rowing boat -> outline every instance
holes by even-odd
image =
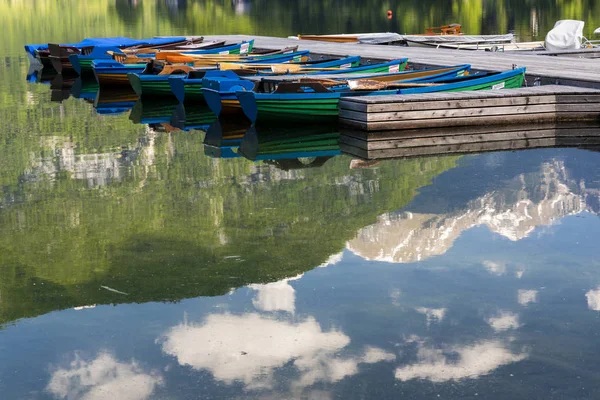
[[[153,63],[149,63],[147,67],[140,73],[128,73],[128,80],[138,96],[156,96],[173,95],[172,87],[174,86],[179,94],[176,95],[179,99],[180,85],[175,79],[189,79],[184,83],[191,84],[198,82],[195,80],[204,78],[205,74],[216,68],[207,68],[197,69],[187,66],[164,66],[161,72],[155,69]],[[277,56],[277,60],[284,61],[289,61],[299,57],[303,57],[308,54],[307,50],[302,52],[286,54]],[[190,93],[199,93],[198,90],[190,90]],[[242,69],[242,64],[236,64],[237,68]],[[171,72],[165,71],[168,67]],[[274,58],[266,58],[270,61]]]
[[[92,63],[93,70],[97,80],[102,85],[130,85],[130,81],[127,75],[148,73],[150,75],[157,75],[165,68],[177,72],[178,70],[182,73],[197,69],[201,71],[209,69],[216,69],[217,60],[196,69],[197,64],[189,65],[181,68],[170,65],[165,65],[161,62],[154,63],[153,61],[128,64],[124,64],[115,60],[97,60]],[[237,59],[243,60],[249,63],[265,60],[271,61],[274,60],[280,62],[296,60],[302,60],[308,55],[309,51],[290,52],[286,54],[281,54],[279,50],[264,54],[246,56]],[[165,89],[169,86],[167,81],[169,76],[166,72],[156,81],[165,80],[163,87]],[[139,89],[143,92],[143,83],[139,83]]]
[[[65,73],[73,72],[73,66],[70,57],[79,54],[89,54],[99,49],[105,51],[112,50],[121,51],[122,49],[133,48],[139,49],[151,46],[159,48],[176,48],[181,45],[192,44],[197,44],[203,41],[202,37],[166,37],[162,38],[156,38],[137,40],[126,38],[111,38],[87,39],[79,43],[67,45],[61,44],[49,44],[45,46],[37,45],[30,45],[24,46],[29,53],[33,48],[37,58],[41,60],[44,65],[50,63],[57,72],[61,73]]]
[[[395,60],[385,63],[354,67],[359,61],[360,57],[346,57],[348,58],[320,63],[302,64],[283,63],[285,64],[227,63],[227,70],[235,69],[239,72],[247,69],[251,73],[256,73],[261,67],[274,69],[281,68],[275,72],[281,74],[288,73],[292,70],[310,74],[333,74],[341,72],[356,73],[369,73],[401,71],[406,67],[407,59]],[[182,102],[185,97],[186,88],[198,101],[201,97],[201,89],[207,70],[192,70],[173,68],[181,72],[176,76],[164,74],[156,75],[147,73],[150,67],[140,74],[132,74],[128,75],[131,85],[139,96],[158,95],[164,95],[172,93]],[[228,80],[239,80],[238,76],[226,76]],[[218,66],[223,70],[224,62]],[[232,92],[232,101],[236,99]],[[224,76],[216,74],[215,78]],[[186,81],[178,81],[184,79]]]
[[[123,85],[130,86],[127,75],[130,73],[142,73],[146,67],[146,64],[123,64],[113,60],[102,60],[98,61],[94,61],[92,65],[95,77],[100,86],[118,86]]]
[[[89,52],[83,52],[80,54],[73,54],[68,57],[74,69],[79,75],[93,74],[93,62],[101,60],[109,60],[114,58],[115,50],[111,48],[96,46]],[[225,41],[210,41],[190,45],[172,46],[168,47],[169,50],[163,50],[170,52],[179,52],[203,49],[211,49],[217,47],[221,47],[225,45]],[[136,47],[123,49],[120,51],[128,51],[122,53],[123,57],[127,57],[127,54],[132,54],[139,59],[147,60],[153,58],[156,52],[160,52],[163,47],[144,47],[142,48]],[[132,52],[134,49],[138,51],[137,53]],[[143,54],[140,50],[144,50]]]
[[[236,85],[243,86],[243,90],[267,93],[277,91],[279,86],[283,83],[297,84],[297,88],[301,88],[303,82],[316,82],[320,85],[326,85],[329,91],[341,92],[350,90],[347,79],[353,79],[358,82],[363,81],[374,82],[388,86],[406,82],[418,82],[430,79],[447,79],[468,74],[471,65],[466,64],[456,66],[395,73],[357,75],[353,74],[342,74],[343,78],[338,78],[338,75],[306,75],[298,77],[286,76],[270,77],[261,79],[250,77],[241,78],[234,76],[224,76],[216,78],[208,78],[203,81],[202,95],[213,112],[218,116],[222,114],[233,115],[243,115],[236,91]],[[249,81],[254,82],[254,86],[249,85]]]
[[[348,34],[320,35],[300,35],[288,37],[291,39],[307,40],[340,43],[351,43],[374,44],[384,44],[396,42],[401,40],[401,35],[394,33],[388,32],[384,33],[370,33]]]
[[[426,47],[442,49],[467,50],[479,50],[500,52],[517,51],[532,51],[543,50],[545,49],[543,41],[526,42],[504,43],[493,42],[489,43],[488,42],[476,43],[468,42],[450,43],[428,42],[422,42],[416,43],[411,40],[407,40],[408,45],[411,46],[417,45],[420,47]]]
[[[465,35],[461,34],[455,35],[429,35],[425,34],[421,35],[402,35],[402,41],[411,47],[428,47],[432,44],[442,45],[443,44],[461,44],[465,45],[469,44],[473,45],[478,44],[488,44],[511,43],[515,40],[514,34],[508,33],[509,34],[491,35]]]
[[[171,63],[185,63],[199,67],[206,65],[215,65],[220,62],[242,62],[246,63],[259,62],[285,62],[289,61],[294,62],[303,62],[307,61],[309,52],[308,50],[297,51],[297,46],[271,51],[264,53],[251,53],[247,55],[200,55],[185,53],[160,53],[156,55],[155,59]],[[129,60],[136,61],[134,58]],[[122,62],[124,60],[117,60]]]
[[[432,82],[428,84],[417,83],[412,87],[407,87],[395,90],[361,91],[348,91],[338,92],[329,90],[317,82],[309,83],[281,83],[274,93],[258,93],[251,91],[237,91],[236,95],[245,115],[253,122],[261,121],[288,121],[293,120],[314,121],[319,120],[328,121],[335,120],[338,115],[338,105],[340,97],[393,94],[408,94],[447,91],[460,91],[494,89],[513,88],[521,87],[524,79],[525,68],[519,68],[505,72],[477,74]]]

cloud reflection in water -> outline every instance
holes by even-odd
[[[148,398],[154,391],[156,387],[163,384],[163,378],[155,373],[146,373],[134,360],[127,363],[117,361],[112,355],[102,352],[94,359],[90,361],[83,360],[80,356],[76,355],[74,360],[70,364],[69,368],[61,368],[54,371],[46,390],[55,397],[61,399],[110,400],[114,399],[127,400],[143,400]]]
[[[164,335],[162,347],[164,353],[176,357],[180,365],[188,365],[195,369],[209,370],[217,380],[231,384],[237,381],[242,381],[247,389],[273,389],[275,370],[291,362],[301,376],[291,384],[295,388],[308,386],[318,382],[335,382],[357,373],[359,364],[395,360],[395,355],[374,347],[367,347],[361,357],[341,357],[337,354],[350,344],[350,338],[339,330],[323,331],[315,319],[310,317],[301,322],[276,320],[256,313],[243,314],[245,315],[221,314],[209,315],[202,324],[181,324],[172,328]]]

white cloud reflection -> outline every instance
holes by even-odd
[[[157,386],[163,384],[163,379],[155,373],[147,373],[134,361],[126,363],[117,361],[112,355],[105,353],[100,353],[96,358],[87,362],[77,355],[68,368],[61,368],[54,371],[46,388],[55,398],[66,399],[101,400],[107,399],[134,400],[143,400],[148,398],[153,392]]]
[[[341,357],[337,354],[350,343],[350,338],[338,330],[323,331],[313,317],[300,322],[282,321],[253,313],[243,315],[221,314],[209,315],[202,324],[181,324],[172,328],[164,335],[162,348],[164,353],[174,356],[181,365],[188,365],[195,369],[202,369],[210,371],[216,379],[230,384],[236,381],[242,381],[248,389],[272,388],[275,370],[290,363],[299,371],[300,377],[291,385],[297,389],[309,386],[316,382],[336,382],[347,376],[357,374],[359,364],[395,360],[395,355],[373,347],[366,348],[363,355],[358,357]]]
[[[600,286],[593,290],[589,290],[586,294],[587,302],[589,310],[600,311]]]
[[[533,303],[537,302],[537,297],[538,291],[536,290],[518,290],[518,302],[523,306],[527,306],[529,303]]]
[[[282,280],[277,282],[266,284],[253,284],[248,286],[249,288],[257,291],[258,292],[252,303],[256,309],[269,312],[272,311],[285,311],[293,314],[295,311],[295,290],[288,282],[300,279],[303,275],[301,274],[295,277]]]
[[[403,381],[415,379],[425,379],[434,382],[442,382],[465,379],[473,379],[490,373],[499,367],[523,360],[528,356],[524,353],[514,354],[507,349],[501,341],[482,341],[472,345],[452,347],[445,351],[435,348],[427,347],[422,343],[418,343],[417,363],[397,368],[395,375],[396,379]]]
[[[438,309],[431,308],[419,307],[414,310],[426,316],[427,327],[433,323],[442,321],[444,317],[446,312],[446,308],[436,308]]]
[[[488,272],[494,275],[500,276],[505,274],[506,272],[506,267],[504,263],[491,261],[489,260],[485,260],[487,261],[483,261],[483,265]]]
[[[505,331],[511,329],[516,329],[520,327],[519,318],[517,314],[511,313],[506,311],[502,311],[498,316],[494,317],[490,317],[487,321],[488,323],[495,331],[500,332]]]

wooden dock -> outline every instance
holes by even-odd
[[[400,131],[367,132],[344,129],[340,132],[340,147],[343,152],[362,159],[370,160],[392,158],[402,158],[501,151],[509,151],[540,148],[563,147],[572,147],[600,151],[600,124],[583,124],[578,122],[557,124],[553,123],[544,123],[532,125],[507,125],[497,126],[493,125],[447,128],[412,129]]]
[[[310,53],[337,56],[358,55],[366,59],[380,60],[407,57],[412,65],[418,68],[426,66],[443,66],[467,63],[471,64],[474,71],[501,71],[511,69],[514,65],[527,68],[527,79],[530,84],[537,80],[542,84],[557,84],[600,89],[600,60],[596,59],[558,57],[537,55],[533,52],[496,52],[438,49],[396,46],[359,44],[349,43],[334,43],[259,36],[237,35],[225,35],[221,36],[207,36],[205,40],[225,40],[235,42],[255,38],[255,48],[276,49],[297,45],[302,50],[310,50]]]
[[[340,100],[339,111],[341,125],[367,131],[395,130],[421,128],[440,128],[456,126],[467,126],[493,124],[516,124],[542,122],[581,121],[600,121],[600,90],[553,85],[513,89],[459,92],[445,92],[407,95],[363,96],[344,98]]]

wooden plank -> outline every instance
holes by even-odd
[[[496,125],[486,124],[482,125],[433,128],[407,129],[397,130],[373,131],[368,132],[360,130],[343,128],[339,131],[342,136],[350,136],[364,141],[390,140],[409,137],[418,138],[459,135],[466,134],[483,134],[501,132],[514,132],[529,131],[545,129],[554,129],[558,125],[554,122],[544,122],[533,125],[514,124]],[[597,129],[598,123],[584,123],[577,121],[560,123],[561,128],[585,132],[590,129]]]
[[[445,100],[461,100],[487,98],[502,98],[511,97],[566,94],[564,95],[600,95],[600,91],[595,89],[577,88],[569,86],[553,85],[514,89],[488,90],[453,92],[437,92],[422,94],[409,94],[399,95],[395,94],[389,95],[367,96],[357,96],[344,98],[340,101],[347,102],[354,102],[372,104],[404,103],[426,100],[434,101]]]
[[[527,123],[550,122],[565,120],[563,121],[574,120],[598,120],[599,116],[588,112],[548,112],[542,113],[519,114],[513,115],[508,120],[505,115],[496,115],[481,117],[448,118],[395,121],[369,122],[345,118],[340,118],[340,124],[342,125],[371,131],[419,128],[428,128],[454,126],[464,126],[482,124],[500,125],[504,124]]]
[[[359,112],[367,112],[368,110],[369,105],[368,105],[364,103],[344,102],[342,99],[339,104],[340,111],[342,109],[344,109]]]
[[[600,103],[594,104],[538,104],[515,106],[483,107],[477,108],[442,109],[419,111],[404,111],[384,113],[362,113],[343,109],[339,111],[340,118],[348,118],[366,122],[389,121],[398,121],[428,119],[444,119],[466,117],[483,117],[499,115],[503,115],[509,120],[512,115],[519,114],[561,112],[568,112],[573,111],[595,113],[600,113]]]
[[[451,109],[416,111],[396,112],[388,113],[363,113],[347,110],[340,110],[339,115],[341,119],[351,119],[366,122],[369,124],[387,121],[392,122],[425,120],[432,121],[442,119],[446,121],[468,117],[475,118],[486,118],[492,116],[503,116],[508,124],[512,115],[518,115],[540,113],[555,113],[556,109],[556,105],[550,105],[517,106],[459,109]]]
[[[597,95],[547,95],[531,96],[496,98],[487,98],[463,100],[445,100],[402,103],[369,104],[340,101],[340,109],[346,109],[354,111],[361,111],[369,113],[392,112],[399,111],[428,110],[458,108],[491,107],[500,106],[510,106],[539,104],[576,103],[589,104],[596,103],[600,104],[600,93]]]

